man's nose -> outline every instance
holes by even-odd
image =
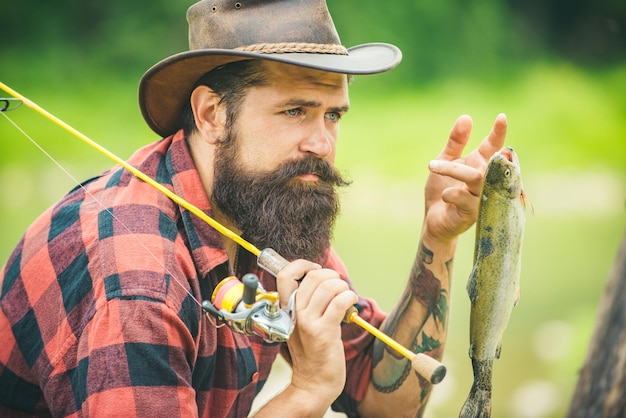
[[[307,134],[306,138],[303,139],[300,145],[300,150],[304,152],[312,153],[321,158],[325,158],[331,154],[333,150],[334,138],[327,128],[325,123],[318,123],[311,127],[311,129]]]

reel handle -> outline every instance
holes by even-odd
[[[257,291],[259,284],[259,279],[255,274],[249,273],[242,277],[242,281],[244,288],[242,298],[243,303],[248,306],[253,305],[256,301],[256,297]]]

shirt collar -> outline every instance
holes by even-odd
[[[168,138],[171,142],[166,155],[166,167],[171,176],[173,189],[175,193],[204,212],[209,216],[213,216],[209,201],[198,172],[193,161],[189,147],[182,130],[180,130],[175,134]],[[223,247],[221,235],[207,223],[185,209],[181,207],[181,216],[188,236],[192,257],[199,273],[204,277],[217,266],[226,262],[228,257]]]

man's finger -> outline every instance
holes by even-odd
[[[451,187],[444,190],[442,194],[442,200],[447,203],[455,206],[459,212],[467,215],[467,216],[475,219],[476,213],[477,215],[478,206],[477,202],[478,196],[472,194],[466,190],[458,187]]]
[[[461,182],[465,183],[468,190],[471,194],[478,196],[482,189],[483,174],[476,169],[467,165],[455,162],[438,160],[434,160],[429,163],[429,168],[431,172],[450,177]]]
[[[438,158],[441,159],[450,161],[461,158],[464,149],[469,140],[472,127],[472,120],[470,116],[466,115],[461,115],[456,121],[450,133],[449,138]]]
[[[299,286],[299,280],[303,278],[309,271],[320,269],[323,268],[319,264],[300,259],[301,260],[296,260],[290,263],[281,270],[276,277],[277,281],[277,289],[280,296],[280,300],[281,306],[286,307],[290,296]]]
[[[337,277],[334,279],[329,279],[318,283],[311,289],[307,289],[310,293],[307,303],[298,301],[297,308],[300,311],[305,311],[308,317],[315,318],[323,316],[328,308],[333,299],[343,292],[350,291],[349,287],[346,282]],[[340,322],[343,316],[337,313]],[[344,309],[343,315],[346,312],[345,311],[349,306]],[[300,288],[299,292],[304,289]],[[356,303],[355,299],[352,303]]]
[[[492,129],[489,134],[481,143],[478,149],[478,151],[483,158],[487,160],[496,152],[500,150],[504,146],[507,130],[507,119],[505,114],[503,112],[497,116]]]

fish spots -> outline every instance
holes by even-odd
[[[479,245],[480,251],[482,256],[487,256],[493,252],[493,244],[490,237],[482,237],[480,240]],[[487,227],[490,228],[492,227]]]
[[[492,239],[492,232],[494,231],[494,227],[490,225],[486,225],[482,228],[484,228],[485,234],[480,238],[479,243],[479,247],[478,249],[482,257],[489,256],[494,251],[494,247]]]

